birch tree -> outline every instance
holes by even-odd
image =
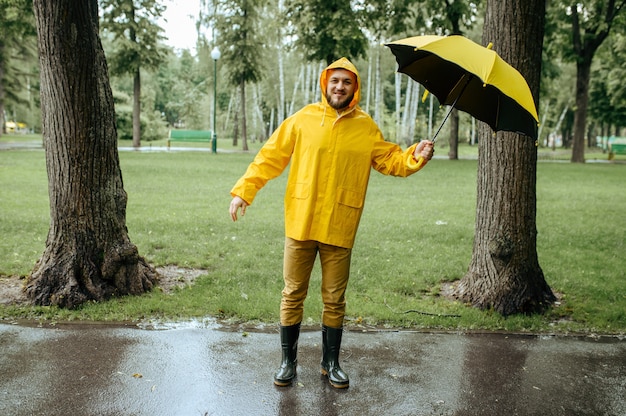
[[[383,107],[383,102],[381,57],[384,42],[391,40],[390,37],[406,31],[408,21],[412,20],[416,15],[410,7],[411,4],[416,2],[409,0],[397,0],[393,1],[381,0],[374,0],[372,1],[360,2],[360,10],[362,18],[366,27],[372,32],[374,41],[371,49],[374,53],[374,105],[373,118],[379,125],[382,121]],[[396,82],[402,79],[397,77]]]

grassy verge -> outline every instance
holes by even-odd
[[[540,163],[538,169],[538,258],[550,287],[561,296],[561,303],[543,316],[516,316],[505,319],[489,311],[479,311],[441,296],[442,285],[461,278],[469,265],[474,231],[476,172],[476,160],[437,160],[415,176],[406,179],[392,178],[373,173],[364,214],[353,255],[352,275],[348,291],[347,324],[397,327],[464,330],[478,329],[520,331],[626,333],[626,305],[624,244],[626,225],[624,183],[626,164],[598,164]],[[206,273],[192,286],[167,294],[157,290],[144,296],[115,299],[99,304],[88,304],[73,312],[55,308],[0,306],[0,317],[54,320],[140,321],[149,319],[182,320],[212,316],[238,321],[277,322],[281,285],[283,231],[282,204],[285,176],[270,182],[241,221],[232,224],[228,215],[229,190],[253,157],[254,152],[214,154],[203,152],[120,152],[125,188],[129,195],[127,222],[131,239],[151,264],[205,269]],[[46,172],[43,152],[14,150],[0,153],[0,275],[27,275],[43,250],[49,221]],[[320,271],[315,268],[305,309],[305,324],[318,325],[322,308],[319,291]],[[409,312],[415,310],[433,315]]]

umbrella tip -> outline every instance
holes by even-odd
[[[490,41],[486,48],[488,49],[492,49],[493,45],[492,41],[491,43]]]

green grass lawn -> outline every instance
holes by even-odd
[[[543,316],[514,316],[505,319],[489,311],[480,311],[441,296],[442,285],[460,279],[467,270],[472,251],[476,195],[476,160],[466,159],[457,161],[433,160],[425,170],[409,178],[391,178],[373,172],[365,209],[353,254],[351,281],[348,288],[347,325],[365,325],[427,329],[535,331],[542,332],[626,333],[625,231],[626,227],[626,165],[617,163],[574,164],[538,162],[538,256],[548,284],[559,295],[560,303]],[[253,158],[257,143],[251,144],[252,151],[215,154],[204,152],[119,152],[125,188],[128,193],[127,223],[130,236],[142,255],[155,266],[174,265],[207,271],[192,286],[167,294],[157,290],[143,296],[114,299],[100,304],[90,303],[74,311],[40,307],[0,306],[0,317],[62,320],[135,321],[152,319],[181,320],[216,316],[235,322],[277,322],[282,280],[283,217],[282,208],[285,175],[267,184],[241,221],[233,224],[228,214],[229,190]],[[49,212],[44,154],[41,150],[0,150],[0,275],[28,275],[43,250],[49,223]],[[316,266],[305,306],[305,324],[318,325],[321,317],[320,272]],[[229,149],[230,142],[218,142],[218,149]],[[431,314],[401,313],[411,309]]]

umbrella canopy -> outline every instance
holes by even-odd
[[[408,75],[436,96],[441,104],[455,107],[486,123],[495,131],[502,130],[516,132],[537,139],[538,116],[532,95],[525,79],[518,71],[502,59],[497,53],[462,36],[419,36],[407,38],[386,44],[395,55],[398,65],[398,71]]]

